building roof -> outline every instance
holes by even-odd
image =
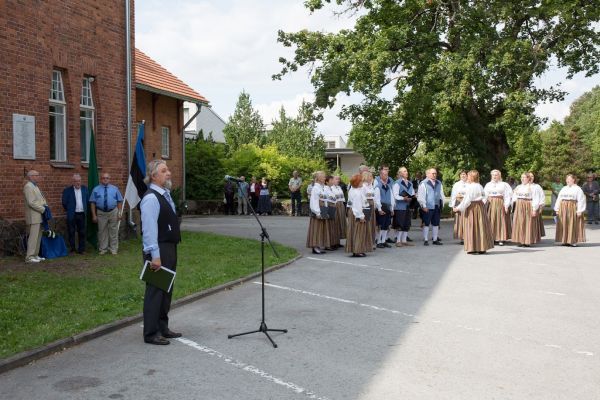
[[[155,93],[191,102],[208,104],[208,100],[194,90],[140,50],[135,48],[135,68],[134,79],[136,87],[142,89]]]

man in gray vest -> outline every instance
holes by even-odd
[[[151,269],[158,270],[162,266],[175,271],[177,262],[177,246],[181,239],[178,219],[175,210],[175,205],[170,195],[171,181],[171,174],[164,160],[152,160],[147,166],[145,182],[149,187],[141,202],[141,214],[144,260],[151,260]],[[149,344],[160,345],[167,345],[171,342],[167,339],[180,337],[181,335],[170,330],[168,324],[168,313],[170,309],[173,288],[168,292],[147,283],[144,300],[144,341]]]

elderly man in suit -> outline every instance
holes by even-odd
[[[29,263],[38,263],[45,260],[38,256],[40,249],[42,226],[42,215],[45,211],[47,203],[38,186],[38,183],[41,178],[39,172],[32,170],[27,173],[27,181],[24,187],[23,191],[25,199],[25,221],[28,228],[29,234],[27,245],[27,249],[25,261]]]
[[[72,180],[72,185],[65,188],[62,194],[62,204],[67,214],[68,239],[72,253],[76,251],[80,254],[85,253],[85,243],[86,239],[85,232],[86,216],[88,201],[88,190],[86,186],[82,185],[82,180],[80,174],[74,174]],[[77,233],[78,239],[78,248],[75,244],[76,242],[75,237]]]

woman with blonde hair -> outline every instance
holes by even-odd
[[[370,211],[365,212],[368,208],[367,200],[362,189],[363,177],[359,174],[355,174],[350,180],[350,188],[348,191],[347,214],[345,251],[352,254],[353,257],[365,257],[367,252],[372,252],[372,243],[368,239],[367,229],[369,216]]]
[[[333,176],[327,175],[325,181],[324,191],[327,199],[328,217],[325,222],[329,233],[330,241],[330,246],[324,249],[331,251],[337,249],[340,245],[340,239],[341,233],[338,229],[338,223],[336,222],[337,212],[336,204],[337,202],[336,195],[333,189],[334,181]]]
[[[460,180],[456,182],[453,186],[451,191],[450,208],[454,208],[458,206],[462,201],[464,197],[466,190],[468,186],[467,179],[467,171],[463,170],[459,173]],[[459,212],[454,212],[454,218],[453,235],[454,239],[459,239],[463,245],[463,214]]]
[[[325,221],[328,216],[327,199],[324,188],[326,175],[322,170],[315,173],[315,181],[311,193],[309,207],[310,205],[310,215],[309,226],[307,234],[307,241],[306,246],[312,249],[313,254],[326,254],[322,249],[329,248],[331,244],[329,231]]]
[[[569,174],[566,177],[566,186],[563,187],[558,194],[554,209],[558,218],[556,230],[555,241],[562,244],[562,245],[576,247],[578,242],[586,242],[584,218],[583,214],[586,209],[586,199],[583,191],[576,183],[575,175]]]
[[[383,211],[379,199],[379,191],[374,189],[373,182],[373,174],[369,171],[362,172],[362,190],[372,214],[370,219],[367,222],[367,243],[374,247],[376,231],[376,213]]]
[[[538,226],[537,217],[539,210],[539,197],[534,193],[534,189],[530,183],[529,175],[526,173],[521,174],[521,184],[514,189],[513,194],[512,201],[514,205],[514,211],[512,225],[512,242],[517,243],[519,247],[530,247],[530,245],[539,242],[540,239],[537,233]]]
[[[465,191],[464,197],[460,204],[452,209],[463,214],[463,230],[464,250],[469,254],[484,254],[488,250],[494,247],[494,243],[491,228],[487,214],[485,210],[486,197],[484,189],[479,183],[479,174],[477,170],[472,170],[467,173],[467,187]]]
[[[543,211],[545,207],[545,202],[546,198],[545,193],[543,189],[539,184],[535,183],[535,175],[531,172],[527,172],[528,177],[531,185],[533,189],[534,195],[537,199],[538,205],[538,211],[536,214],[535,222],[536,234],[538,238],[538,241],[541,241],[541,237],[545,237],[545,229],[543,221]]]
[[[484,189],[487,199],[487,214],[489,218],[495,244],[496,243],[503,247],[505,241],[509,240],[511,236],[510,209],[512,198],[512,189],[507,183],[502,181],[502,176],[500,171],[496,169],[491,171],[491,181],[486,184]]]

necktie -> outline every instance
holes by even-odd
[[[104,186],[104,211],[108,211],[108,199],[107,186]]]
[[[174,203],[171,197],[169,192],[167,191],[165,191],[164,194],[164,196],[167,200],[173,210],[174,212],[175,210],[175,208]]]

